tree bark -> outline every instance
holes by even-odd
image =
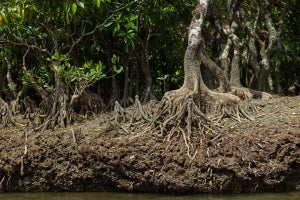
[[[125,75],[124,80],[124,84],[123,95],[121,103],[123,107],[124,105],[125,107],[129,105],[129,101],[128,97],[129,93],[129,83],[130,79],[129,78],[129,60],[127,59],[124,64]]]
[[[191,134],[191,124],[199,124],[196,127],[203,131],[203,129],[209,129],[208,127],[211,123],[210,119],[216,118],[221,118],[228,115],[241,122],[242,117],[249,119],[253,119],[239,107],[241,101],[240,98],[227,92],[231,91],[231,86],[223,71],[205,52],[205,46],[202,33],[202,30],[208,10],[210,0],[199,0],[199,3],[193,12],[193,16],[188,37],[188,44],[184,58],[184,82],[181,88],[177,90],[170,91],[165,94],[162,100],[158,111],[153,119],[153,124],[157,124],[161,121],[163,121],[159,128],[161,133],[170,129],[174,131],[180,126],[187,128],[178,130],[185,136],[185,133]],[[220,83],[222,89],[217,92],[210,90],[203,81],[200,66],[208,67],[214,74]],[[186,117],[186,120],[182,120]]]
[[[277,45],[279,45],[280,41],[280,36],[282,31],[283,23],[283,19],[285,15],[287,7],[285,3],[281,3],[282,11],[281,10],[281,15],[279,17],[279,25],[276,31],[273,21],[271,17],[271,11],[272,7],[269,1],[265,0],[265,8],[266,12],[265,15],[265,19],[266,27],[268,31],[268,44],[267,48],[262,57],[262,59],[260,63],[261,69],[258,79],[258,90],[265,91],[269,91],[272,86],[269,80],[274,81],[268,76],[270,76],[269,72],[270,68],[271,58],[274,53],[276,50]]]
[[[241,109],[239,105],[240,98],[229,93],[215,92],[209,89],[205,84],[202,77],[200,67],[208,65],[214,70],[216,77],[221,79],[220,84],[227,83],[228,80],[219,66],[209,58],[205,52],[202,30],[207,13],[210,0],[200,0],[193,13],[193,18],[190,27],[190,31],[188,37],[188,44],[184,58],[184,83],[180,89],[166,92],[157,111],[152,119],[151,128],[157,135],[162,136],[168,135],[168,140],[176,135],[181,136],[186,146],[188,156],[192,161],[197,154],[199,142],[202,134],[216,134],[217,129],[212,121],[215,117],[217,121],[227,115],[241,122]],[[252,118],[244,112],[242,112],[244,117]],[[203,65],[200,64],[202,60]],[[224,89],[227,89],[225,85]]]
[[[149,42],[151,35],[151,28],[149,28],[149,32],[144,42],[142,42],[142,49],[140,59],[141,66],[145,79],[145,87],[146,91],[144,93],[142,98],[142,102],[146,102],[150,100],[154,100],[156,99],[154,94],[152,90],[152,80],[151,76],[149,60],[148,47]]]

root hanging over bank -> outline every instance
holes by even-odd
[[[172,142],[171,141],[176,139],[181,138],[184,143],[187,149],[187,156],[192,160],[194,159],[197,153],[197,148],[200,143],[201,136],[209,134],[214,134],[216,129],[209,118],[206,117],[195,103],[192,95],[179,95],[178,90],[167,93],[161,101],[160,105],[157,112],[152,119],[150,126],[156,136],[162,137],[167,136],[168,146],[170,146]]]
[[[188,157],[192,160],[195,158],[203,137],[212,136],[216,135],[222,131],[221,127],[218,122],[225,118],[230,118],[237,121],[248,120],[253,120],[253,117],[246,112],[241,105],[241,101],[239,97],[228,93],[219,93],[208,90],[204,92],[206,95],[198,95],[197,92],[191,91],[183,87],[184,88],[166,93],[161,101],[158,109],[151,121],[150,126],[156,136],[161,137],[165,137],[168,144],[166,149],[178,142],[182,142],[186,148]],[[198,106],[197,101],[200,101]]]

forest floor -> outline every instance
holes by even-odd
[[[187,147],[180,136],[168,140],[167,137],[160,137],[141,126],[135,130],[127,128],[114,127],[111,113],[105,113],[72,125],[66,128],[46,131],[42,133],[33,132],[23,127],[8,126],[0,131],[0,191],[4,192],[75,191],[101,191],[175,193],[217,193],[266,192],[300,190],[300,96],[295,97],[278,97],[268,100],[258,100],[251,103],[258,110],[253,114],[255,121],[236,122],[232,120],[223,120],[221,131],[199,135],[201,141],[197,146],[193,160],[187,156]],[[15,116],[18,123],[26,123],[21,116]],[[127,123],[119,123],[124,127]],[[132,111],[132,106],[126,109]],[[153,107],[158,107],[155,103]]]

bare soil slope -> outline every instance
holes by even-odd
[[[276,98],[266,101],[257,101],[253,103],[257,109],[255,121],[246,121],[239,123],[226,119],[222,124],[222,130],[215,134],[210,133],[199,135],[196,146],[197,151],[193,153],[194,158],[190,159],[187,155],[187,148],[182,138],[175,135],[171,138],[157,136],[149,130],[145,130],[129,131],[123,130],[106,121],[111,117],[109,113],[100,115],[81,123],[75,124],[68,128],[45,132],[41,134],[29,131],[19,127],[8,127],[0,131],[0,191],[4,192],[29,191],[118,191],[180,193],[218,193],[243,192],[283,191],[300,189],[300,96],[296,97],[284,97]],[[22,123],[22,120],[17,118],[17,122]]]

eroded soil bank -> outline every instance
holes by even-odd
[[[181,136],[169,139],[142,130],[135,134],[119,131],[106,123],[104,119],[109,118],[109,114],[97,116],[93,119],[66,128],[53,131],[47,131],[42,134],[28,131],[28,137],[27,142],[24,128],[10,127],[1,130],[0,137],[0,192],[41,191],[118,191],[176,193],[199,193],[264,192],[299,190],[300,186],[300,105],[300,97],[282,97],[266,101],[256,102],[256,106],[259,111],[256,115],[256,120],[238,123],[228,120],[223,122],[224,130],[216,134],[199,135],[200,139],[194,159],[192,161],[187,155],[187,149]],[[74,130],[75,139],[71,130]]]

